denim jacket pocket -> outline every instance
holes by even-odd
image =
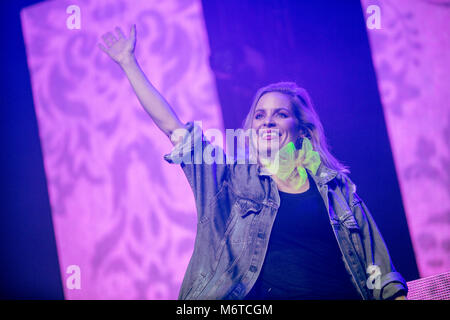
[[[247,198],[237,198],[237,203],[240,209],[240,215],[243,216],[247,216],[248,214],[253,213],[257,214],[262,210],[263,204]]]
[[[360,228],[355,217],[351,212],[346,212],[341,218],[340,216],[340,221],[344,227],[345,227],[351,232],[359,232],[360,230]]]
[[[234,213],[236,216],[233,220],[233,224],[228,227],[227,233],[228,241],[235,244],[242,243],[246,243],[250,241],[250,230],[252,217],[251,213],[258,214],[262,209],[263,205],[252,200],[244,198],[237,198],[235,206],[236,212]]]
[[[361,230],[355,217],[351,212],[344,214],[341,218],[340,222],[348,232],[349,239],[353,245],[355,251],[356,251],[357,255],[360,259],[360,261],[364,266],[365,256],[365,252],[363,248],[361,236]]]
[[[214,269],[216,269],[218,265],[224,254],[234,256],[238,250],[239,252],[241,245],[248,241],[248,237],[249,227],[243,219],[242,214],[243,207],[250,209],[254,206],[248,206],[246,199],[237,198],[231,208],[230,216],[228,218],[225,224],[225,227],[223,235],[219,245],[216,249],[216,258],[214,266]],[[226,252],[223,251],[227,248]]]

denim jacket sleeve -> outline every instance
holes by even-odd
[[[192,122],[185,123],[185,129],[181,139],[173,148],[169,154],[164,155],[164,159],[168,162],[174,164],[180,164],[182,169],[186,176],[194,195],[196,203],[198,223],[208,217],[204,216],[211,210],[206,210],[213,198],[220,190],[227,177],[228,172],[225,154],[221,148],[212,144],[205,138],[201,129],[196,123]],[[204,152],[209,155],[211,156],[204,156]],[[172,142],[175,138],[171,137]]]
[[[356,186],[350,181],[349,203],[352,209],[354,215],[361,229],[361,239],[364,247],[366,272],[370,273],[370,269],[374,270],[378,269],[381,274],[378,281],[372,287],[373,298],[379,300],[393,299],[398,296],[404,295],[406,296],[408,289],[406,282],[401,275],[395,269],[384,241],[369,210],[364,202],[356,193]],[[369,266],[376,266],[371,268]]]

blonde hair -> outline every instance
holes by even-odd
[[[319,153],[322,163],[329,168],[348,175],[350,172],[349,168],[343,164],[331,154],[320,119],[314,108],[310,97],[306,90],[297,86],[297,84],[293,82],[279,82],[277,83],[273,83],[258,90],[255,96],[249,112],[244,120],[242,127],[246,130],[251,128],[255,112],[256,106],[260,98],[265,94],[269,92],[279,92],[290,96],[294,114],[298,120],[302,131],[311,142],[313,149]]]

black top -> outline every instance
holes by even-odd
[[[292,194],[279,191],[281,203],[271,233],[268,248],[261,272],[254,286],[245,298],[257,300],[270,299],[296,300],[311,299],[362,299],[351,282],[351,277],[346,271],[340,250],[329,220],[323,200],[312,178],[308,175],[310,187],[305,193]]]

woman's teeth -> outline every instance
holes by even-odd
[[[263,132],[261,136],[264,139],[269,137],[272,138],[278,137],[279,134],[276,132]]]
[[[263,136],[263,138],[272,137],[273,138],[277,136],[275,133],[264,133]]]

